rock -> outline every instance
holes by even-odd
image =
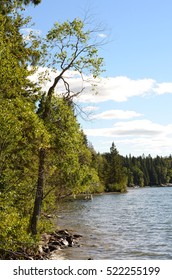
[[[42,233],[41,240],[45,243],[47,243],[49,241],[50,237],[51,236],[46,233],[44,233],[43,235]]]
[[[44,253],[46,253],[46,254],[50,253],[49,246],[43,246],[42,248]]]
[[[66,239],[69,245],[67,246],[72,247],[74,243],[73,242],[73,236],[67,236]]]
[[[23,248],[19,248],[16,252],[11,251],[7,254],[8,253],[4,250],[0,248],[0,252],[2,256],[4,254],[5,258],[4,259],[16,260],[20,259],[29,260],[46,260],[51,259],[51,256],[53,253],[55,251],[67,248],[67,247],[71,247],[76,246],[74,247],[79,247],[82,245],[78,244],[78,239],[83,236],[77,234],[73,234],[69,232],[69,231],[65,229],[66,230],[57,230],[49,234],[46,233],[42,234],[41,239],[39,244],[36,248],[34,247],[27,250]]]
[[[60,246],[61,244],[58,240],[56,241],[52,241],[51,244],[56,246]]]
[[[49,251],[51,252],[59,249],[59,247],[55,245],[54,246],[51,242],[49,245]]]
[[[43,248],[42,245],[39,245],[38,250],[39,253],[42,254],[43,254],[44,250],[43,252]]]
[[[62,245],[67,246],[69,245],[68,241],[65,239],[62,240]]]
[[[71,247],[75,246],[78,247],[80,246],[78,243],[77,239],[81,238],[82,236],[83,235],[75,234],[74,235],[67,230],[66,229],[64,230],[56,230],[53,232],[49,234],[44,233],[41,237],[41,242],[39,247],[37,259],[49,259],[49,256],[51,259],[51,254],[52,252],[57,250],[64,249],[67,247]]]
[[[82,235],[76,234],[75,234],[72,236],[76,239],[82,237]]]
[[[44,216],[49,219],[53,218],[53,215],[44,213]]]
[[[60,230],[58,231],[54,231],[58,234],[64,236],[70,236],[69,232],[66,230]]]

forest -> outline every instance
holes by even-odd
[[[96,153],[92,147],[92,158],[94,166],[98,173],[99,178],[103,186],[105,192],[113,191],[126,192],[128,187],[135,187],[158,186],[172,186],[172,156],[167,157],[163,157],[157,156],[152,159],[151,155],[146,156],[143,154],[142,156],[136,157],[130,155],[125,157],[120,155],[113,142],[110,148],[110,152],[102,154]]]
[[[0,259],[5,259],[10,252],[18,252],[22,248],[29,250],[36,250],[42,233],[51,231],[54,227],[53,222],[47,219],[47,215],[55,212],[57,203],[66,197],[84,193],[121,192],[126,192],[128,187],[140,186],[161,186],[172,183],[172,156],[164,158],[158,156],[154,158],[147,156],[134,157],[130,155],[125,157],[120,155],[113,142],[108,153],[101,154],[96,152],[84,133],[77,119],[77,105],[74,99],[84,92],[82,88],[74,93],[64,75],[70,70],[74,71],[81,77],[86,74],[92,75],[93,79],[99,76],[103,70],[103,58],[99,57],[98,49],[100,44],[92,38],[93,31],[89,30],[83,21],[77,18],[70,22],[56,23],[43,39],[31,30],[28,39],[23,35],[22,30],[30,26],[30,18],[25,18],[22,13],[26,6],[31,4],[38,5],[41,0],[12,0],[0,2],[0,62],[1,66],[0,79],[0,201]],[[61,95],[56,94],[56,89],[61,83],[64,89]],[[34,81],[30,78],[41,69],[38,81]],[[54,71],[55,76],[52,80],[48,70]],[[50,82],[48,89],[43,85]],[[94,89],[95,85],[92,80],[91,85]]]

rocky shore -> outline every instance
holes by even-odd
[[[56,255],[58,255],[58,251],[58,250],[62,250],[68,247],[78,247],[80,246],[79,241],[80,240],[82,236],[78,234],[73,234],[67,230],[66,229],[64,230],[57,230],[50,234],[43,234],[41,240],[42,238],[41,243],[39,246],[39,259],[52,259],[52,255],[54,255],[54,253],[57,253]]]
[[[48,260],[55,259],[54,255],[55,256],[56,256],[58,260],[58,253],[59,251],[69,247],[79,247],[79,240],[80,240],[82,236],[78,234],[74,234],[65,229],[66,230],[56,230],[53,232],[48,234],[46,233],[42,234],[40,243],[39,244],[36,248],[32,248],[28,249],[21,248],[17,251],[15,252],[8,250],[4,250],[0,249],[0,254],[4,260]]]

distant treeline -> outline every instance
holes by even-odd
[[[157,156],[154,158],[151,157],[151,155],[145,156],[134,157],[130,155],[129,157],[126,156],[123,160],[123,165],[126,169],[127,171],[128,183],[127,183],[129,187],[134,185],[138,185],[142,187],[145,186],[164,185],[172,183],[172,156],[167,157],[163,157]]]
[[[102,154],[96,153],[93,148],[89,147],[92,151],[93,164],[98,173],[100,181],[101,181],[104,187],[104,191],[116,191],[125,192],[128,187],[141,186],[139,187],[149,186],[164,185],[172,183],[172,156],[167,157],[163,157],[157,156],[153,159],[150,155],[146,156],[142,155],[143,156],[135,157],[131,155],[124,157],[119,154],[113,142],[109,152]]]

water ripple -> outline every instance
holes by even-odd
[[[129,191],[127,194],[120,194],[99,195],[94,197],[93,201],[85,201],[79,200],[72,202],[65,203],[57,210],[61,218],[58,218],[57,222],[59,226],[72,229],[84,235],[81,248],[74,248],[65,250],[66,259],[85,259],[89,257],[96,259],[172,259],[172,215],[171,211],[172,197],[172,188],[144,188]]]

